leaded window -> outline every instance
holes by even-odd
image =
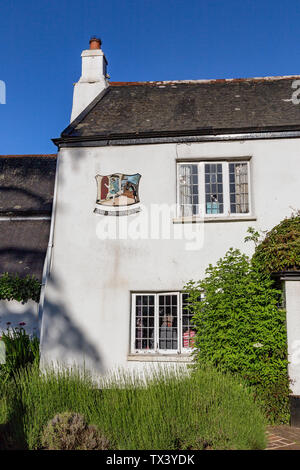
[[[178,191],[179,215],[182,217],[187,217],[200,216],[204,218],[228,216],[233,216],[250,213],[249,176],[249,161],[212,161],[208,162],[178,163]]]
[[[192,319],[193,315],[188,303],[188,294],[177,292],[167,292],[163,293],[136,293],[132,294],[132,334],[131,349],[132,353],[160,353],[164,354],[181,353],[187,353],[194,347],[195,335],[195,326]]]

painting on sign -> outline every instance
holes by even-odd
[[[123,208],[136,204],[140,202],[139,195],[139,183],[141,176],[139,173],[128,175],[119,173],[104,176],[98,175],[96,176],[97,188],[97,195],[96,206],[110,206],[106,209]],[[100,209],[95,212],[102,213],[104,212]],[[109,215],[115,212],[111,212],[104,215]]]

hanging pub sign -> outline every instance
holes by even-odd
[[[139,202],[139,183],[141,176],[139,173],[131,175],[128,175],[120,173],[115,173],[113,174],[104,176],[98,175],[96,176],[97,190],[97,195],[96,206],[94,212],[101,215],[114,215],[118,216],[123,215],[128,215],[140,211]]]

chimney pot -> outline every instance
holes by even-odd
[[[90,49],[93,50],[97,49],[101,49],[101,45],[102,43],[100,38],[92,37],[89,42],[90,46]]]

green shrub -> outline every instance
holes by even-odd
[[[13,275],[8,273],[3,273],[0,277],[0,300],[16,300],[20,302],[25,303],[31,299],[37,302],[39,302],[41,284],[37,279],[32,276],[27,275],[26,277],[20,278],[17,274]]]
[[[66,412],[64,413],[58,414],[48,423],[43,432],[41,443],[44,448],[50,450],[108,450],[110,447],[109,441],[102,435],[98,428],[87,424],[85,418],[78,413]]]
[[[287,372],[287,340],[286,335],[285,312],[277,307],[282,292],[273,288],[273,282],[268,275],[261,272],[251,263],[246,255],[241,254],[239,250],[229,249],[224,258],[219,260],[215,266],[210,265],[206,272],[206,278],[202,281],[188,283],[185,289],[190,295],[190,307],[194,314],[193,320],[196,326],[195,347],[195,358],[198,363],[205,364],[212,364],[221,370],[237,374],[245,380],[251,386],[255,388],[256,397],[261,403],[270,422],[274,423],[287,422],[289,418],[289,384]],[[205,299],[199,300],[200,292],[205,292]]]
[[[85,416],[87,423],[96,426],[115,449],[141,450],[146,449],[201,449],[205,448],[222,449],[262,449],[265,445],[265,418],[254,401],[251,393],[242,381],[212,369],[191,369],[189,373],[169,372],[158,372],[151,378],[140,380],[135,377],[120,374],[110,380],[103,380],[100,391],[89,377],[75,371],[47,372],[41,373],[34,367],[20,373],[16,379],[14,401],[8,395],[10,430],[18,430],[18,437],[23,435],[28,449],[39,449],[45,444],[43,433],[46,425],[53,416],[67,411]],[[14,403],[21,404],[16,412]]]
[[[246,237],[256,242],[256,249],[252,261],[258,265],[264,272],[272,273],[293,270],[300,270],[300,214],[299,212],[288,218],[286,218],[267,233],[263,241],[259,244],[259,234],[250,228],[248,231],[252,236]]]
[[[39,362],[39,339],[35,336],[31,336],[25,332],[25,328],[18,328],[8,329],[6,332],[2,332],[1,340],[5,346],[5,363],[0,365],[0,380],[4,381],[13,377],[18,370],[27,366],[27,365]]]

